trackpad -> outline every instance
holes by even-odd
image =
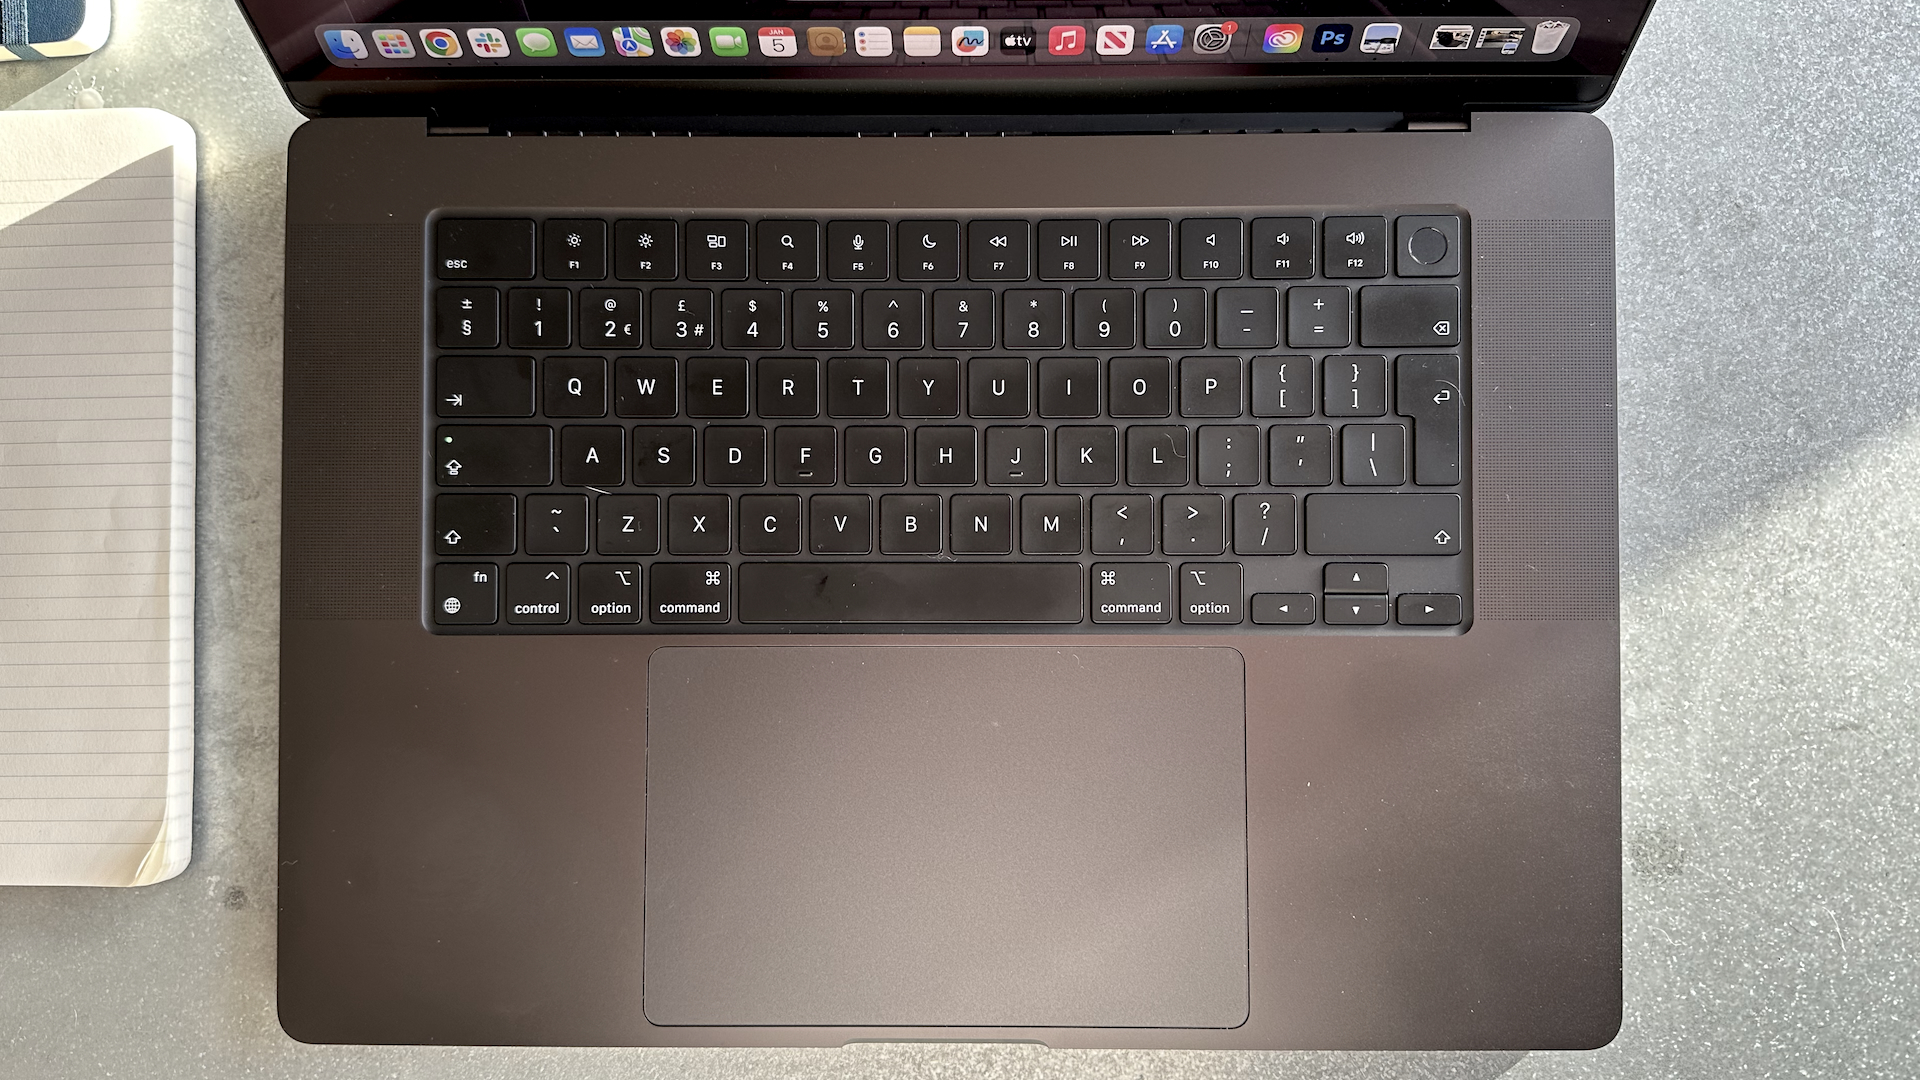
[[[1234,1027],[1248,1017],[1244,664],[1230,648],[878,647],[685,647],[654,651],[649,665],[643,998],[646,1018],[656,1025]]]

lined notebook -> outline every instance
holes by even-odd
[[[161,111],[130,109],[0,113],[0,884],[127,886],[161,881],[184,870],[190,853],[193,745],[194,285],[195,139],[186,123]]]

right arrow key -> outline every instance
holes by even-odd
[[[1457,345],[1461,341],[1462,321],[1460,288],[1456,285],[1380,285],[1359,289],[1359,329],[1361,344],[1366,347],[1432,347]]]
[[[1409,593],[1396,597],[1396,621],[1403,625],[1449,626],[1458,625],[1462,620],[1462,600],[1458,594],[1436,593],[1421,594]]]

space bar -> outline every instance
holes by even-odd
[[[813,624],[846,623],[937,624],[944,623],[1079,623],[1082,618],[1082,569],[1078,563],[997,563],[872,562],[866,563],[745,563],[740,568],[737,609],[742,622]]]

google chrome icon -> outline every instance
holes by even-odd
[[[420,32],[421,41],[427,53],[433,57],[448,58],[458,57],[463,53],[458,38],[450,29],[425,29]]]

